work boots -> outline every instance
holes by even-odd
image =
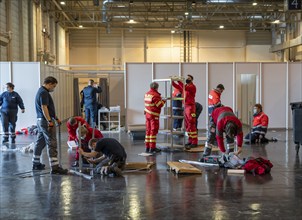
[[[212,147],[212,145],[207,143],[206,142],[203,154],[203,158],[204,157],[211,155]]]
[[[3,137],[2,144],[4,144],[8,142],[9,142],[9,138],[7,137]]]
[[[51,174],[57,174],[64,175],[68,174],[68,170],[67,169],[63,169],[63,168],[57,165],[56,166],[52,166]]]
[[[14,144],[15,142],[16,136],[12,136],[11,139],[11,143]]]
[[[44,170],[45,168],[45,164],[39,163],[33,163],[32,171],[33,170]]]

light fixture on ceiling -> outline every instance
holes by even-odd
[[[253,6],[257,6],[257,2],[255,0],[252,4]]]
[[[62,5],[66,5],[65,1],[61,1],[60,4]]]
[[[171,33],[174,34],[175,32],[175,30],[171,30]]]
[[[129,4],[133,4],[133,1],[129,1]]]
[[[192,1],[192,6],[195,6],[196,5],[196,1]]]
[[[189,16],[189,12],[188,12],[183,13],[187,16],[188,14]]]
[[[128,23],[133,24],[138,23],[134,20],[132,19],[128,19],[130,20],[125,23]]]
[[[222,29],[224,28],[224,25],[220,25],[219,28]]]
[[[83,25],[80,25],[77,27],[82,28],[83,28]]]
[[[271,23],[277,24],[280,23],[280,20],[276,20]]]

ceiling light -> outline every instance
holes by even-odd
[[[80,25],[77,27],[82,28],[83,28],[83,25]]]
[[[188,15],[189,15],[189,12],[186,12],[183,14]]]
[[[224,25],[220,25],[219,28],[222,29],[224,28]]]
[[[192,6],[195,6],[196,5],[196,1],[192,1]]]
[[[253,2],[252,5],[255,6],[257,5],[257,2]]]
[[[280,23],[280,20],[276,20],[271,23],[273,23],[277,24]]]
[[[67,4],[63,1],[61,1],[60,3],[61,5],[65,5]]]
[[[175,32],[175,30],[171,30],[171,33],[174,34]]]
[[[130,4],[133,4],[133,1],[129,1]]]

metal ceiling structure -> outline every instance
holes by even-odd
[[[131,1],[127,0],[84,0],[80,1],[74,0],[52,0],[48,1],[44,1],[43,9],[52,15],[65,29],[86,28],[106,28],[109,30],[115,28],[127,28],[153,30],[151,29],[166,30],[168,29],[177,32],[185,30],[216,30],[223,28],[226,30],[244,30],[254,32],[258,30],[269,30],[281,24],[297,22],[292,15],[298,11],[287,11],[285,5],[286,1],[282,0],[198,0],[195,1],[191,0],[135,0]],[[277,20],[281,20],[279,24],[273,23]]]

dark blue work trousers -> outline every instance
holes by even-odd
[[[95,105],[88,105],[90,106],[85,106],[85,120],[91,125],[89,126],[94,126],[96,125],[97,111],[97,106]]]
[[[11,137],[14,138],[15,138],[15,130],[17,118],[17,114],[18,110],[10,110],[8,111],[1,111],[1,116],[2,126],[4,134],[5,139],[6,138],[10,135],[8,134],[11,133]]]

